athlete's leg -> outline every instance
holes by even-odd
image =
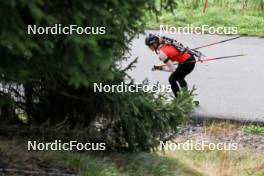
[[[195,65],[194,61],[193,63],[187,63],[179,65],[176,71],[177,71],[178,75],[178,77],[177,81],[178,81],[181,88],[188,88],[187,85],[187,81],[186,83],[185,77],[192,72],[195,66]]]
[[[171,86],[171,88],[175,96],[176,98],[177,96],[177,94],[179,90],[179,85],[178,87],[177,81],[178,77],[177,76],[177,72],[176,71],[172,73],[169,78],[169,82]]]
[[[191,63],[179,64],[175,72],[172,73],[169,78],[169,82],[171,85],[172,90],[175,96],[176,98],[178,93],[180,89],[177,83],[177,82],[179,83],[181,88],[187,88],[187,82],[185,80],[185,76],[192,72],[195,66],[195,62]],[[192,56],[191,58],[187,60],[194,60],[194,58]]]
[[[184,76],[180,78],[176,81],[178,81],[181,88],[186,88],[187,89],[188,88],[187,83],[184,78],[186,77]]]

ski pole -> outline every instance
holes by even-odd
[[[240,36],[236,36],[238,37],[235,37],[228,39],[216,42],[215,42],[208,44],[204,45],[194,48],[195,50],[203,48],[214,45],[222,43],[233,40],[240,38]]]
[[[216,57],[211,57],[206,59],[196,60],[191,61],[183,63],[174,63],[174,65],[183,64],[189,63],[200,62],[206,62],[210,61],[223,59],[228,58],[232,58],[237,57],[246,56],[246,54],[239,54],[237,55],[226,56]],[[165,65],[158,65],[160,66],[155,66],[158,67],[167,66]],[[152,68],[152,71],[157,70],[154,68]]]
[[[205,62],[214,60],[218,60],[228,58],[232,58],[237,57],[246,56],[246,54],[240,54],[236,55],[227,56],[217,57],[213,57],[205,59],[192,61],[188,62],[185,63],[199,62]]]

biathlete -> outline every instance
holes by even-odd
[[[185,79],[185,77],[193,71],[195,67],[195,57],[189,51],[180,44],[178,47],[171,43],[172,41],[169,38],[159,37],[155,35],[150,34],[146,37],[145,42],[145,44],[153,51],[157,54],[158,54],[159,59],[164,62],[165,65],[161,66],[154,66],[154,70],[161,70],[165,71],[172,72],[172,73],[169,78],[169,82],[170,84],[175,97],[177,97],[180,90],[180,88],[186,88],[187,90],[187,83]],[[179,63],[177,69],[173,62],[177,62]],[[168,40],[165,39],[169,39],[168,43]]]

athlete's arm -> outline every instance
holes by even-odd
[[[169,72],[174,72],[176,69],[175,65],[173,63],[164,52],[160,51],[159,56],[160,60],[164,62],[165,64],[166,65],[162,66],[162,70]]]

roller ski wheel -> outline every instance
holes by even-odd
[[[200,100],[194,99],[192,102],[194,106],[199,106],[200,102],[198,101]]]

